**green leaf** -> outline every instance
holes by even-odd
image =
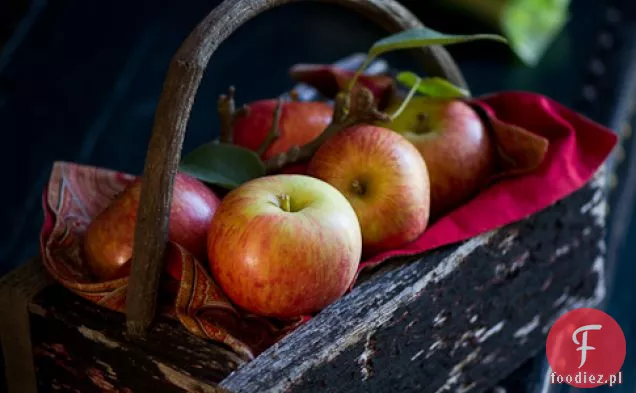
[[[427,78],[421,78],[411,72],[402,72],[397,75],[396,79],[410,89],[419,82],[419,84],[416,91],[427,96],[449,98],[470,97],[470,92],[467,90],[459,87],[442,78],[437,77]]]
[[[446,45],[486,39],[507,43],[507,39],[502,36],[493,34],[457,35],[444,34],[428,28],[414,28],[390,36],[377,41],[372,47],[369,52],[369,57],[376,57],[388,52],[405,49],[417,48],[434,45]]]
[[[509,39],[511,48],[520,59],[529,66],[535,66],[569,20],[568,7],[568,2],[551,2],[531,0],[529,1],[518,1],[508,6],[501,16],[500,24],[502,33]]]
[[[193,151],[183,159],[180,165],[179,170],[209,184],[217,185],[227,189],[235,188],[248,181],[266,175],[266,170],[264,164],[258,155],[252,151],[236,145],[214,142],[202,145]]]
[[[438,0],[438,4],[452,12],[459,12],[499,32],[508,39],[511,49],[526,65],[533,66],[537,64],[547,49],[561,32],[570,19],[569,8],[571,0]]]

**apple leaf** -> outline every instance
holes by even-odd
[[[233,189],[248,181],[266,175],[266,170],[264,164],[260,158],[255,152],[233,144],[220,143],[215,141],[202,145],[183,158],[179,170],[206,183],[219,186],[228,189]]]
[[[420,27],[407,30],[397,33],[376,41],[370,49],[364,62],[354,75],[349,84],[349,89],[351,89],[364,69],[368,67],[374,59],[383,54],[398,50],[418,48],[436,45],[446,45],[469,42],[479,40],[492,40],[508,44],[507,39],[501,35],[491,34],[455,35],[441,33],[425,27]]]
[[[388,52],[405,49],[409,49],[435,45],[446,45],[486,39],[507,43],[506,38],[500,35],[492,34],[456,35],[444,34],[428,28],[423,27],[411,29],[389,36],[378,41],[372,46],[369,52],[369,57],[376,57]]]
[[[452,98],[465,97],[470,97],[470,93],[468,90],[461,88],[442,78],[436,77],[426,78],[422,78],[411,72],[402,72],[397,75],[396,79],[410,89],[417,84],[417,92],[432,97]]]

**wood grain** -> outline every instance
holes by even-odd
[[[144,340],[130,339],[125,332],[125,316],[95,305],[73,294],[57,285],[45,289],[32,299],[29,306],[30,326],[33,348],[31,358],[37,369],[37,383],[39,393],[54,391],[79,391],[83,393],[118,392],[124,393],[137,392],[169,393],[192,392],[221,393],[226,391],[216,384],[246,362],[222,344],[203,340],[191,334],[176,320],[158,317]]]
[[[250,19],[271,8],[300,0],[225,0],[206,17],[187,38],[177,52],[171,62],[156,112],[152,134],[147,152],[142,182],[140,201],[136,225],[131,276],[127,297],[127,329],[132,336],[143,336],[154,318],[158,286],[167,237],[168,222],[174,182],[189,116],[196,93],[209,60],[216,49],[230,34]],[[395,0],[324,0],[330,3],[336,3],[350,8],[367,16],[392,32],[422,26],[421,22],[405,8]],[[448,53],[442,47],[431,47],[419,52],[424,70],[430,75],[443,77],[462,87],[466,85],[460,71]]]

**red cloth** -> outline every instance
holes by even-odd
[[[617,140],[613,132],[545,97],[527,92],[507,92],[483,97],[470,101],[473,106],[486,114],[501,149],[505,150],[511,161],[496,180],[473,199],[432,224],[417,240],[398,249],[382,253],[362,262],[359,269],[374,266],[390,257],[417,254],[445,245],[461,241],[525,218],[547,207],[583,186],[608,157]],[[81,247],[82,236],[91,219],[133,180],[132,176],[103,169],[67,163],[56,163],[43,196],[45,220],[41,233],[41,251],[46,268],[57,281],[84,298],[116,311],[123,311],[128,278],[102,283],[94,282],[84,260]],[[282,322],[246,315],[231,304],[207,272],[207,263],[198,261],[180,246],[170,243],[165,262],[168,273],[163,281],[162,312],[180,320],[189,331],[201,337],[225,343],[247,358],[259,353],[306,319]]]

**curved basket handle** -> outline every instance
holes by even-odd
[[[135,336],[143,336],[154,318],[157,293],[167,239],[169,215],[174,183],[185,133],[194,99],[209,60],[216,49],[229,35],[250,19],[271,8],[300,0],[225,0],[200,23],[185,40],[172,59],[156,111],[153,129],[147,152],[142,180],[141,194],[136,224],[131,275],[128,285],[126,311],[128,334]],[[424,26],[414,15],[395,0],[321,0],[330,3],[337,3],[360,12],[391,32]],[[458,86],[467,87],[459,69],[446,50],[441,47],[428,47],[417,51],[425,72],[430,75],[443,77]]]

